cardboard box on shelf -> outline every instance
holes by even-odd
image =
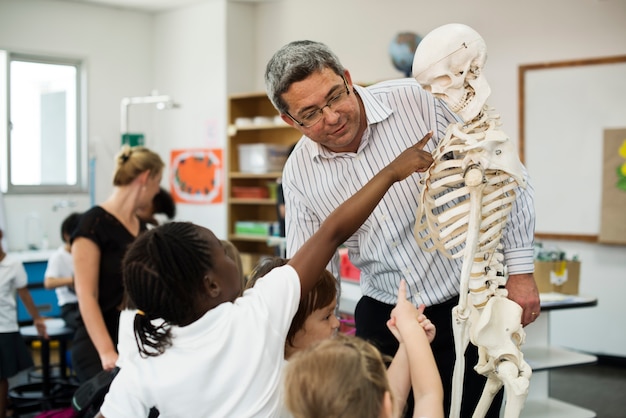
[[[242,144],[238,145],[239,172],[248,173],[253,173],[258,174],[283,171],[282,170],[289,154],[289,146],[278,145],[274,144],[256,143],[254,144]]]
[[[535,268],[534,276],[538,289],[540,293],[549,293],[553,292],[571,295],[578,295],[579,291],[580,271],[580,261],[540,261],[536,260],[534,264]]]

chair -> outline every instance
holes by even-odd
[[[68,373],[66,354],[67,350],[67,342],[73,337],[73,329],[63,326],[47,326],[48,339],[40,338],[34,325],[20,327],[20,332],[27,343],[39,342],[41,346],[40,353],[41,366],[37,366],[29,372],[29,383],[16,386],[10,389],[9,395],[16,412],[30,412],[46,410],[71,405],[71,398],[78,386],[72,382]],[[50,360],[50,345],[52,341],[57,341],[59,345],[60,359],[58,376],[53,376]],[[34,382],[30,379],[40,381]]]

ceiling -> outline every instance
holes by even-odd
[[[192,4],[201,2],[207,0],[64,0],[73,2],[98,4],[104,6],[114,7],[155,13],[158,12],[174,9]],[[275,0],[226,0],[229,1],[235,1],[253,3],[267,2]]]
[[[151,12],[156,12],[168,10],[199,2],[201,0],[65,0],[80,3],[89,3],[112,7]]]

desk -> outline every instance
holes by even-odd
[[[37,404],[44,410],[50,409],[60,404],[64,404],[76,388],[76,385],[69,383],[69,379],[67,371],[67,364],[65,354],[67,350],[67,343],[72,337],[74,331],[66,326],[58,327],[48,327],[47,331],[49,338],[45,339],[41,338],[37,333],[35,325],[20,327],[20,332],[27,343],[37,341],[41,343],[40,356],[42,375],[41,382],[24,384],[15,387],[10,390],[9,395],[14,402],[18,405],[25,402]],[[59,341],[60,379],[52,379],[51,373],[50,356],[50,341]]]

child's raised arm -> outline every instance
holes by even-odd
[[[413,173],[425,171],[432,163],[432,155],[423,149],[425,145],[432,136],[431,131],[415,145],[407,149],[378,173],[360,190],[333,211],[323,223],[315,234],[309,238],[288,262],[297,271],[301,282],[301,294],[305,295],[313,287],[338,247],[358,229],[369,216],[386,192],[395,182],[403,180]]]
[[[434,326],[424,318],[422,313],[423,309],[418,310],[407,300],[406,291],[406,282],[402,279],[398,292],[398,301],[396,306],[392,311],[388,326],[400,342],[400,348],[395,356],[408,361],[411,385],[415,402],[413,417],[443,418],[443,387],[436,363],[430,345],[430,335],[434,336]],[[400,389],[401,393],[396,393],[398,398],[403,397],[403,399],[396,399],[396,405],[405,405],[408,388],[403,387],[406,383],[406,372],[402,373],[402,370],[395,370],[395,377],[393,374],[394,364],[387,370],[391,386],[396,390]]]

